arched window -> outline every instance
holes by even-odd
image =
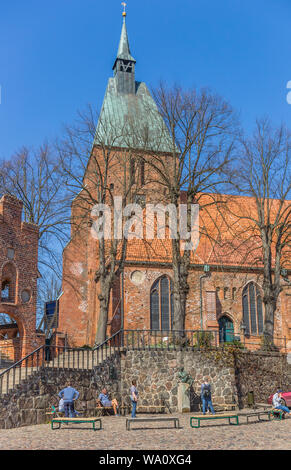
[[[2,272],[1,293],[1,301],[4,302],[9,302],[13,303],[15,302],[16,292],[16,270],[15,266],[11,263],[7,263],[3,268]]]
[[[243,312],[243,320],[245,328],[245,334],[247,335],[251,334],[255,335],[259,335],[263,333],[263,312],[261,294],[259,288],[251,281],[243,290],[242,296]]]
[[[166,276],[164,276],[155,281],[151,289],[150,298],[150,305],[151,327],[152,330],[168,330],[172,329],[173,321],[174,317],[172,281]]]
[[[9,281],[7,280],[6,280],[2,282],[1,293],[1,301],[4,302],[8,302],[10,301],[11,293],[11,286]]]

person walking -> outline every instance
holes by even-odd
[[[130,389],[130,397],[132,405],[132,410],[131,417],[134,418],[136,417],[136,410],[138,398],[138,391],[136,387],[137,383],[136,380],[132,380],[132,385]]]
[[[203,414],[204,416],[209,407],[209,409],[214,416],[215,413],[211,398],[211,386],[208,381],[205,381],[201,386],[201,392],[202,408]]]
[[[290,409],[286,406],[282,405],[282,404],[281,400],[283,391],[282,390],[278,390],[273,396],[272,403],[274,408],[277,409],[281,410],[288,414],[289,417],[291,417],[291,413]]]
[[[71,387],[70,382],[67,382],[66,387],[62,390],[59,393],[59,397],[64,400],[64,407],[65,417],[76,417],[76,413],[74,407],[74,400],[75,400],[79,397],[79,393],[75,388]]]

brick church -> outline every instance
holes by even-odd
[[[229,249],[229,234],[226,226],[213,207],[212,214],[200,214],[202,222],[212,228],[212,241],[202,236],[197,250],[192,254],[189,278],[190,289],[187,300],[185,328],[189,330],[208,329],[220,330],[238,338],[242,333],[242,328],[253,336],[259,336],[262,332],[264,321],[264,309],[262,301],[262,264],[255,261],[256,254],[247,243],[235,249]],[[124,269],[112,291],[107,328],[108,337],[120,329],[171,330],[173,316],[172,291],[171,243],[164,240],[136,240],[129,241]],[[59,331],[67,334],[71,346],[94,345],[99,312],[99,300],[100,287],[94,278],[98,265],[97,241],[91,235],[90,224],[85,225],[80,234],[72,224],[71,238],[63,253],[63,293],[60,299],[59,310]],[[161,119],[154,101],[145,83],[135,80],[135,59],[131,56],[124,14],[121,36],[117,55],[113,68],[114,76],[109,79],[96,133],[100,134],[104,133],[103,121],[115,123],[116,129],[121,129],[130,115],[142,116],[142,120],[146,122],[150,136],[155,136],[155,130]],[[286,286],[279,298],[275,319],[275,335],[291,340],[291,288]],[[139,198],[144,201],[156,203],[161,200],[161,188],[156,184],[148,188],[144,183],[147,171],[143,169]],[[225,196],[229,204],[238,203],[242,212],[254,208],[254,202],[249,198]],[[115,166],[109,175],[109,183],[118,195],[117,170]],[[128,144],[120,137],[115,140],[116,153],[121,155]],[[159,151],[167,158],[168,141],[166,133],[159,143]],[[102,149],[95,140],[90,159],[97,158]],[[72,218],[77,214],[78,195],[72,206]],[[219,225],[220,229],[215,243],[215,230]],[[153,137],[150,143],[154,151],[155,142]],[[138,142],[136,142],[136,152],[140,151]]]

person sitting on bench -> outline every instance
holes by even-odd
[[[98,398],[97,402],[99,401],[103,407],[112,407],[114,411],[115,416],[118,416],[117,410],[118,406],[118,403],[116,399],[114,399],[110,400],[108,396],[107,389],[105,388],[104,387],[101,391],[101,393]]]
[[[282,405],[281,399],[283,391],[282,390],[278,390],[273,396],[272,402],[274,409],[278,409],[283,411],[288,414],[289,417],[291,417],[291,413],[290,409],[286,406]]]

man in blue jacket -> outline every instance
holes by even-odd
[[[70,382],[67,382],[66,387],[62,390],[59,393],[59,397],[64,399],[64,405],[65,417],[75,417],[76,413],[74,407],[74,400],[75,400],[79,397],[79,393],[77,390],[70,386]]]

